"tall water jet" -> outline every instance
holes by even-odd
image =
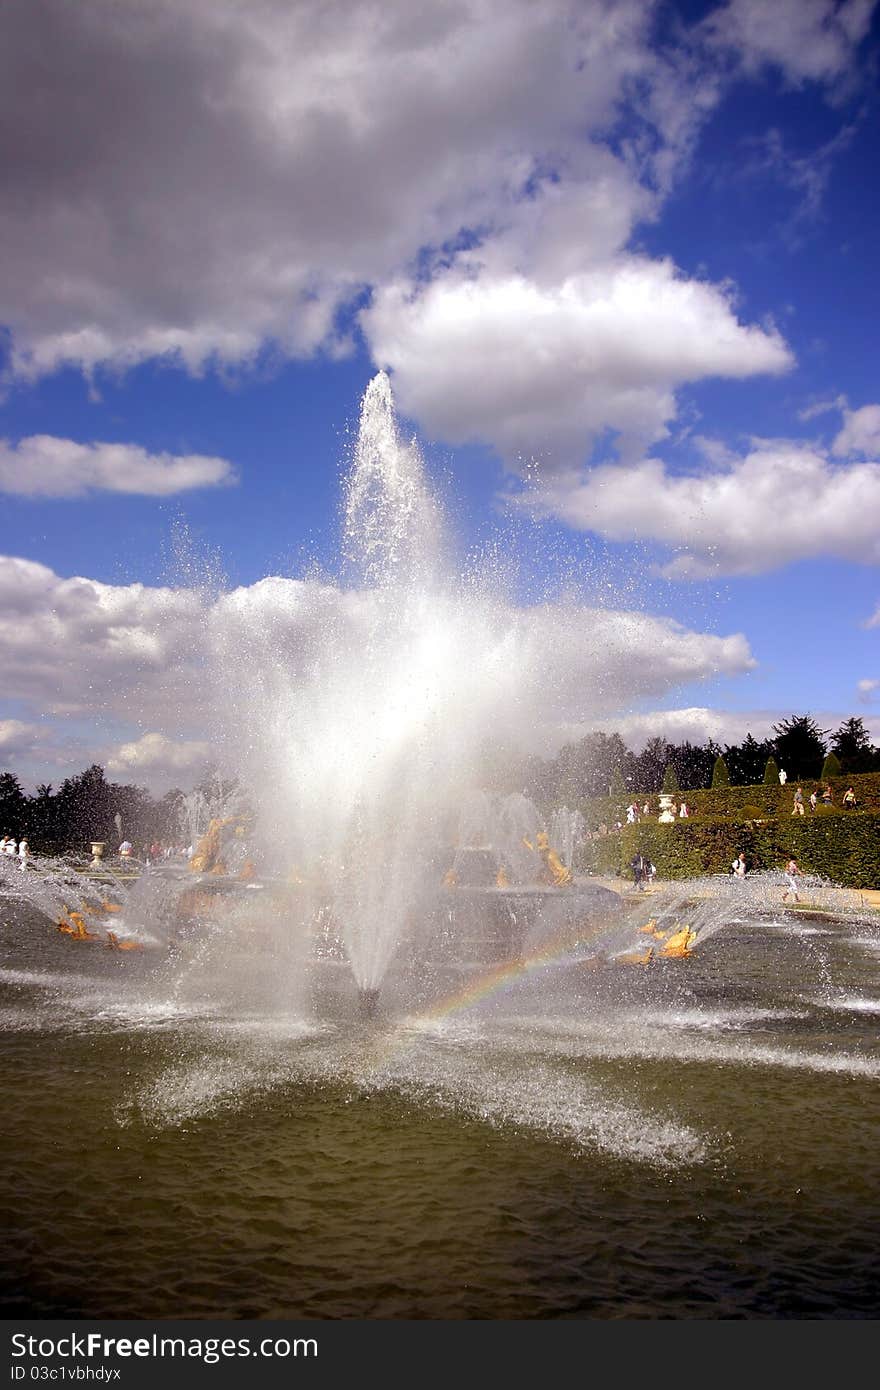
[[[291,884],[276,945],[291,954],[291,973],[298,973],[300,957],[292,944],[333,920],[364,1000],[380,987],[391,960],[432,911],[460,840],[459,815],[480,784],[479,758],[486,741],[511,725],[532,723],[547,698],[549,636],[542,644],[490,575],[461,574],[450,562],[441,509],[431,490],[417,444],[402,438],[395,419],[389,378],[379,372],[364,394],[352,466],[344,488],[343,538],[344,584],[272,579],[222,598],[216,636],[222,699],[218,700],[218,732],[232,771],[254,792],[255,836],[265,868]],[[507,806],[505,873],[513,884],[529,880],[523,862],[541,868],[538,813]]]

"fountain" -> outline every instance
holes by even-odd
[[[877,1317],[876,1193],[878,918],[828,885],[807,882],[799,910],[782,904],[782,872],[683,881],[642,896],[607,890],[578,873],[584,828],[579,812],[488,789],[480,770],[484,740],[534,725],[553,693],[553,644],[547,619],[517,611],[500,584],[454,565],[416,447],[399,437],[387,377],[379,374],[366,393],[344,508],[345,582],[264,580],[259,590],[219,595],[211,610],[211,733],[220,766],[216,788],[187,797],[181,811],[192,858],[120,874],[93,849],[92,861],[0,861],[0,1080],[4,1095],[5,1251],[0,1253],[0,1300],[15,1316],[34,1306],[46,1317],[816,1317]]]

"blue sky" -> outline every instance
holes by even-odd
[[[213,0],[13,1],[0,19],[3,193],[0,215],[0,320],[5,325],[0,415],[0,762],[33,786],[102,761],[114,777],[160,788],[196,777],[206,752],[169,695],[188,630],[184,596],[209,558],[232,588],[337,569],[340,494],[364,389],[379,367],[388,370],[404,429],[418,438],[462,553],[497,539],[518,565],[516,601],[525,609],[564,587],[589,611],[597,605],[666,622],[662,656],[654,628],[615,669],[615,696],[566,708],[555,736],[618,726],[635,746],[650,733],[733,742],[792,713],[811,713],[826,728],[858,713],[880,741],[880,389],[876,369],[880,21],[873,0],[741,0],[702,4],[617,0],[461,0],[460,4]]]

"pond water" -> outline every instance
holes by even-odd
[[[358,1019],[349,967],[331,957],[315,964],[310,988],[287,1006],[263,988],[274,967],[252,939],[223,964],[232,992],[196,970],[201,946],[171,962],[164,953],[110,951],[54,933],[34,907],[10,894],[0,901],[0,1004],[3,1138],[0,1285],[4,1316],[152,1318],[876,1318],[880,1312],[880,1048],[880,929],[868,916],[734,913],[686,959],[632,967],[599,960],[586,944],[524,971],[451,966],[417,1005],[391,980],[376,1019]]]

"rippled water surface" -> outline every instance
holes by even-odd
[[[288,1007],[259,988],[273,962],[230,971],[227,984],[146,953],[122,955],[59,937],[26,904],[0,901],[0,1026],[3,1032],[2,1248],[0,1278],[4,1316],[354,1318],[873,1318],[880,1315],[880,1048],[880,936],[869,920],[780,918],[726,925],[683,962],[598,968],[574,954],[488,990],[450,973],[432,1007],[409,1008],[405,986],[389,989],[379,1018],[358,1022],[345,966],[328,960],[310,990]]]

